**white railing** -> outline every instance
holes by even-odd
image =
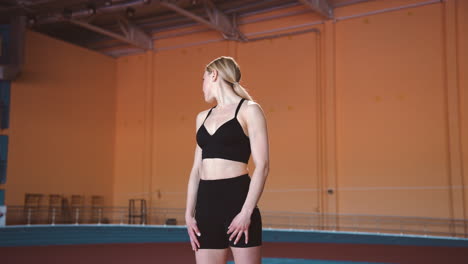
[[[468,238],[468,219],[454,219],[419,217],[343,214],[282,212],[261,210],[263,228],[319,230],[328,231],[358,232],[426,235]],[[128,207],[82,207],[70,208],[50,207],[28,208],[21,206],[8,206],[6,222],[7,225],[64,224],[76,225],[85,224],[126,224],[149,225],[185,225],[185,208],[151,208],[136,212],[131,212]]]

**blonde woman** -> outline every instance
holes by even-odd
[[[196,120],[196,146],[193,165],[188,183],[186,214],[186,225],[197,264],[224,264],[227,260],[228,249],[231,248],[235,264],[261,264],[262,228],[261,215],[257,205],[263,190],[269,170],[269,149],[266,120],[262,109],[239,83],[241,76],[240,68],[232,57],[222,56],[207,64],[203,77],[203,91],[205,101],[209,103],[216,101],[215,106],[198,114]],[[255,168],[250,178],[247,165],[251,154]]]

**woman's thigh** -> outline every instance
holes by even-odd
[[[224,264],[227,262],[228,248],[224,249],[199,249],[195,252],[196,258],[196,263],[199,264]]]
[[[234,261],[237,264],[261,264],[261,255],[262,246],[257,246],[255,247],[240,248],[238,247],[231,247],[232,253],[233,253]]]

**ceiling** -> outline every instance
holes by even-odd
[[[238,28],[238,19],[249,15],[301,5],[325,19],[333,19],[333,12],[334,8],[365,2],[373,0],[206,0],[42,0],[0,0],[0,23],[7,24],[15,17],[21,16],[26,22],[28,28],[61,40],[109,55],[116,57],[128,54],[122,51],[132,47],[132,52],[140,52],[153,49],[153,42],[157,39],[156,34],[168,30],[202,24],[209,30],[217,30],[223,38],[238,41],[250,41]]]

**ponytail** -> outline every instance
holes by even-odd
[[[248,100],[253,101],[252,97],[249,94],[245,88],[240,85],[239,81],[241,77],[240,67],[234,59],[234,58],[227,56],[220,56],[214,60],[209,63],[204,69],[210,73],[214,70],[217,70],[220,77],[225,81],[231,85],[235,93],[239,96],[243,98]]]
[[[244,87],[241,86],[240,83],[236,82],[233,85],[234,92],[241,97],[248,100],[253,101],[252,97],[249,94]]]

